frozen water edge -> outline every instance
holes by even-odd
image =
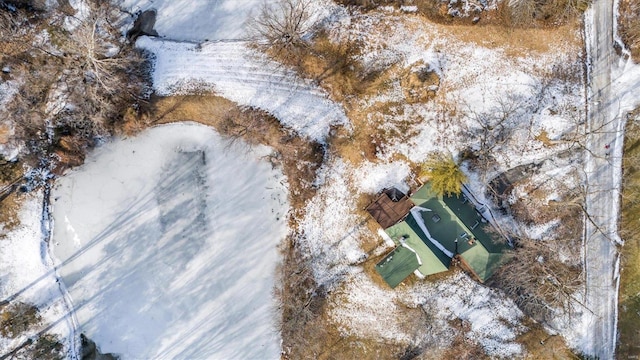
[[[280,353],[280,339],[274,325],[276,314],[272,297],[275,266],[278,260],[277,245],[286,234],[286,184],[281,173],[258,159],[270,151],[263,146],[252,150],[239,142],[229,144],[209,128],[194,124],[174,124],[151,129],[132,139],[119,140],[105,145],[89,157],[84,166],[60,179],[53,192],[55,226],[52,246],[59,263],[59,270],[73,300],[80,330],[96,342],[102,351],[121,354],[125,358],[278,358]]]
[[[35,305],[42,320],[41,326],[34,325],[28,331],[14,339],[0,337],[0,354],[7,354],[21,345],[28,337],[43,333],[55,334],[70,353],[70,359],[75,352],[75,340],[73,336],[73,319],[70,315],[62,293],[64,289],[59,286],[47,249],[42,225],[48,225],[40,222],[46,220],[42,218],[43,210],[43,191],[37,191],[24,196],[19,214],[20,225],[8,233],[6,238],[0,240],[0,301],[21,302]]]

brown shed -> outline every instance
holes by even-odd
[[[395,188],[390,189],[386,189],[376,197],[376,198],[366,209],[369,213],[380,225],[384,230],[404,219],[414,205],[407,196]]]

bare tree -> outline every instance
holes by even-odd
[[[517,128],[526,122],[518,121],[520,116],[527,112],[524,99],[519,98],[515,95],[508,95],[505,97],[496,99],[497,105],[486,111],[482,112],[478,112],[472,109],[471,105],[466,106],[465,116],[469,118],[475,126],[469,126],[466,130],[466,135],[475,141],[475,149],[474,154],[475,162],[478,167],[484,181],[489,170],[495,160],[493,155],[497,148],[507,143],[518,129]]]
[[[572,311],[574,304],[580,302],[572,296],[581,286],[583,278],[580,266],[568,266],[559,259],[558,254],[546,245],[544,241],[527,239],[521,239],[517,241],[515,250],[511,252],[512,259],[500,268],[494,276],[493,280],[497,286],[505,291],[518,305],[528,315],[539,321],[550,321],[556,310],[568,313]]]
[[[272,3],[264,2],[262,5],[258,14],[252,21],[250,25],[260,44],[265,45],[270,50],[279,53],[284,52],[290,54],[294,54],[301,49],[307,47],[304,37],[311,29],[312,25],[311,19],[313,14],[311,10],[311,4],[310,0],[278,0]]]
[[[82,163],[84,151],[93,144],[97,138],[110,134],[122,121],[123,114],[131,107],[143,102],[148,90],[148,66],[142,53],[127,42],[118,29],[113,25],[119,16],[117,9],[109,2],[89,0],[85,2],[89,9],[88,16],[82,19],[75,18],[74,29],[65,29],[63,23],[66,15],[52,9],[48,19],[31,19],[30,27],[16,27],[11,25],[29,14],[18,12],[10,23],[0,17],[0,30],[9,29],[13,36],[27,36],[29,46],[12,56],[22,61],[14,73],[22,79],[22,86],[8,107],[11,111],[17,137],[26,143],[31,166],[55,168],[56,164],[77,165]],[[45,30],[53,41],[36,41],[36,34]]]

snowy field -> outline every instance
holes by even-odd
[[[280,120],[282,124],[302,135],[321,142],[327,137],[330,127],[334,125],[349,126],[349,121],[340,105],[329,100],[327,93],[307,79],[303,79],[293,72],[249,47],[249,23],[259,10],[262,0],[209,0],[186,1],[156,0],[125,0],[121,4],[130,11],[157,9],[156,29],[160,38],[141,37],[136,44],[154,54],[153,87],[158,94],[164,95],[198,93],[204,90],[213,91],[239,104],[260,108],[272,114]],[[323,1],[312,2],[314,15],[309,21],[316,22],[328,17],[336,6],[333,2]]]
[[[0,356],[10,349],[14,349],[27,339],[42,330],[58,336],[60,340],[67,348],[72,350],[75,345],[74,339],[70,338],[73,326],[67,305],[62,297],[50,255],[43,243],[44,233],[42,225],[43,195],[42,191],[27,194],[19,213],[20,225],[6,234],[6,238],[0,239],[0,300],[8,300],[33,304],[38,307],[39,313],[43,321],[15,339],[10,339],[0,336]]]
[[[59,260],[59,271],[73,300],[79,330],[95,341],[102,351],[122,354],[125,359],[198,358],[278,358],[280,339],[274,324],[278,316],[272,297],[275,267],[278,260],[277,246],[286,234],[286,184],[281,173],[259,158],[270,153],[267,148],[252,149],[240,142],[229,144],[208,127],[193,124],[175,124],[150,129],[135,137],[105,144],[90,155],[84,165],[59,180],[53,192],[53,202],[55,223],[53,252]]]
[[[166,37],[180,41],[190,41],[197,42],[209,40],[237,40],[244,39],[249,36],[244,25],[244,21],[256,12],[263,0],[191,0],[187,2],[183,1],[149,0],[123,0],[120,5],[132,12],[154,9],[158,12],[155,29],[161,37]]]
[[[327,136],[331,125],[348,125],[349,121],[339,105],[329,100],[327,95],[323,90],[300,78],[294,73],[271,61],[248,47],[246,43],[228,42],[211,42],[198,45],[186,42],[176,42],[144,37],[137,41],[137,45],[155,54],[153,82],[156,93],[163,95],[198,93],[204,90],[210,90],[239,104],[256,107],[267,111],[279,119],[282,124],[302,135],[314,140],[323,141]]]

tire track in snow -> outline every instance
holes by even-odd
[[[153,77],[154,88],[158,94],[163,95],[196,93],[203,90],[211,90],[241,105],[256,107],[271,113],[280,120],[282,124],[311,139],[322,142],[328,136],[330,127],[336,125],[350,126],[342,107],[328,98],[328,94],[316,86],[310,81],[301,79],[292,71],[275,62],[268,60],[262,55],[248,47],[246,42],[238,41],[218,41],[199,44],[144,37],[138,40],[137,45],[155,54]]]
[[[80,348],[79,344],[78,323],[75,313],[73,302],[69,293],[57,270],[56,266],[53,259],[52,251],[50,246],[53,233],[54,220],[51,211],[51,204],[50,202],[52,181],[50,181],[45,187],[43,199],[43,203],[41,223],[41,229],[43,236],[43,241],[42,246],[44,247],[41,252],[42,262],[48,267],[54,271],[54,276],[62,297],[62,303],[66,312],[64,319],[70,332],[68,336],[67,346],[68,346],[67,358],[77,360]]]

